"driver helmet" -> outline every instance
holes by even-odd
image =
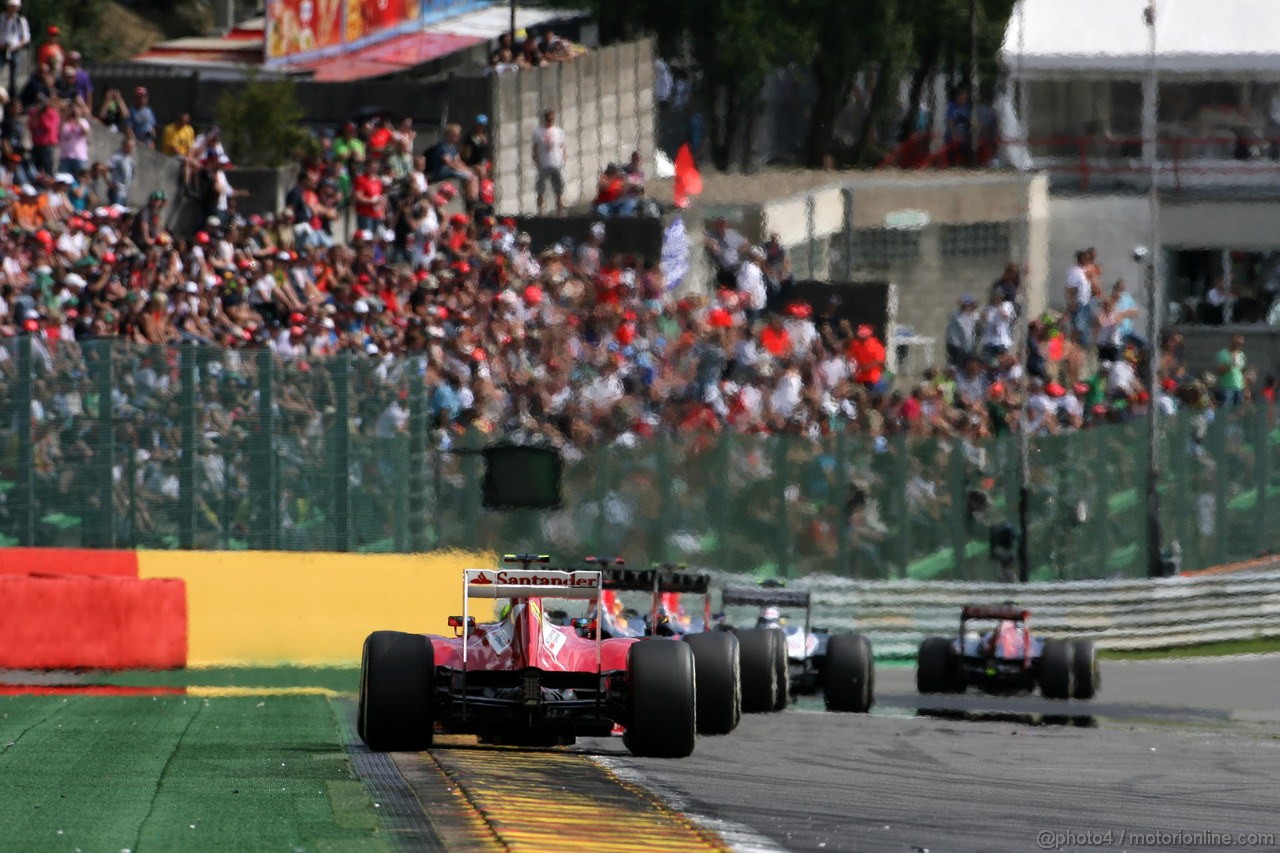
[[[782,617],[780,609],[774,606],[770,606],[762,609],[757,621],[757,627],[768,627],[780,623]]]

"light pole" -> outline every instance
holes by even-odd
[[[1158,266],[1161,253],[1159,238],[1158,135],[1158,108],[1159,84],[1156,45],[1156,13],[1155,0],[1150,0],[1144,12],[1144,19],[1149,35],[1149,59],[1147,96],[1144,101],[1147,156],[1150,173],[1148,200],[1150,224],[1150,246],[1146,260],[1146,278],[1148,325],[1148,357],[1147,384],[1149,397],[1148,418],[1148,465],[1146,491],[1146,525],[1148,576],[1159,577],[1164,575],[1163,544],[1159,492],[1159,447],[1158,358],[1160,327],[1161,290]]]

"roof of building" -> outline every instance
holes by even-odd
[[[1128,76],[1149,71],[1151,54],[1150,33],[1144,19],[1145,0],[1020,0],[1006,30],[1001,59],[1015,75],[1036,76],[1076,74],[1123,74]],[[1275,46],[1275,33],[1280,32],[1280,3],[1275,0],[1154,0],[1157,11],[1155,24],[1157,69],[1162,73],[1185,74],[1249,74],[1280,75],[1280,53]]]
[[[393,74],[497,38],[510,27],[510,8],[506,5],[463,13],[428,24],[418,31],[403,33],[335,56],[300,58],[296,61],[273,66],[278,72],[310,74],[313,80],[323,82],[346,81]],[[144,63],[198,67],[259,65],[263,64],[265,43],[263,18],[257,18],[239,25],[223,37],[178,39],[156,45],[134,59]],[[516,25],[519,30],[531,30],[554,21],[575,17],[580,13],[551,8],[518,8]]]

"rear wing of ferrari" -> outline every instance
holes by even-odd
[[[474,598],[495,599],[509,599],[548,598],[582,600],[594,600],[598,613],[601,606],[601,593],[603,588],[600,570],[571,571],[527,568],[530,564],[549,562],[549,557],[529,555],[507,555],[503,561],[518,563],[525,567],[520,569],[465,569],[463,573],[463,613],[461,625],[463,671],[465,675],[468,656],[468,637],[474,623],[469,612],[469,601]],[[597,634],[596,653],[598,671],[601,665],[602,651],[599,636]]]
[[[596,600],[602,588],[601,572],[595,571],[466,569],[464,573],[464,582],[467,598],[514,598],[518,599],[537,597],[578,600]]]
[[[639,570],[609,568],[603,571],[602,581],[605,590],[626,591],[642,591],[647,592],[705,594],[710,590],[710,579],[709,575],[659,569]]]
[[[708,631],[711,623],[711,604],[710,597],[711,579],[709,575],[689,572],[684,564],[662,564],[646,570],[625,569],[625,560],[619,557],[607,558],[588,556],[583,560],[588,566],[601,566],[603,588],[607,590],[621,592],[646,592],[652,595],[650,624],[655,631],[658,623],[661,594],[699,594],[704,596],[704,625]]]

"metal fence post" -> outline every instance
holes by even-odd
[[[1230,419],[1227,413],[1219,411],[1209,429],[1210,454],[1213,461],[1213,496],[1214,500],[1212,545],[1213,565],[1219,565],[1227,562],[1230,528],[1227,512],[1227,466],[1230,462],[1226,449],[1227,431]]]
[[[855,245],[854,216],[854,190],[850,187],[845,187],[842,191],[844,226],[843,238],[845,267],[842,278],[846,281],[852,281],[855,269],[854,256]],[[834,271],[830,277],[835,279]]]
[[[114,395],[114,339],[104,338],[87,343],[87,350],[96,369],[96,390],[98,398],[97,423],[98,438],[94,450],[95,481],[97,486],[98,516],[92,537],[86,541],[91,546],[113,548],[117,546],[114,493],[114,470],[116,441]]]
[[[262,350],[257,353],[258,383],[258,428],[255,434],[251,456],[253,463],[250,469],[253,513],[256,523],[251,526],[254,548],[273,550],[277,548],[279,528],[278,521],[279,501],[274,444],[275,421],[274,414],[274,365],[271,350]]]
[[[196,394],[196,352],[190,344],[179,348],[180,369],[179,413],[181,436],[181,453],[179,471],[178,527],[180,548],[190,550],[195,548],[197,469],[198,444],[196,436],[198,427]]]
[[[953,579],[969,579],[967,556],[966,552],[968,540],[968,492],[965,481],[965,461],[962,449],[958,443],[952,446],[949,455],[949,474],[951,499],[949,511],[953,557]]]
[[[1269,457],[1267,416],[1268,404],[1255,404],[1252,411],[1254,470],[1254,482],[1257,495],[1255,521],[1252,527],[1255,535],[1251,556],[1259,555],[1270,551],[1271,537],[1268,532],[1268,511]]]
[[[17,361],[15,378],[14,403],[17,437],[16,484],[15,492],[17,521],[15,534],[21,546],[35,546],[35,521],[36,517],[32,425],[33,370],[32,353],[32,341],[30,335],[22,335],[17,342]]]
[[[428,435],[427,405],[423,376],[425,372],[425,356],[415,356],[408,372],[409,433],[408,472],[408,503],[409,549],[413,552],[427,551],[428,546],[427,480],[426,475]]]
[[[817,279],[817,249],[815,235],[816,228],[815,219],[815,197],[811,194],[805,197],[806,238],[807,242],[808,269],[807,273],[809,278]]]
[[[351,551],[349,475],[350,457],[350,381],[351,369],[350,352],[338,353],[334,366],[334,414],[329,433],[329,474],[332,503],[333,528],[335,539],[334,548],[340,552]]]
[[[774,443],[773,470],[776,481],[779,510],[775,514],[775,531],[778,575],[783,578],[790,577],[793,546],[790,519],[791,510],[787,498],[788,483],[785,474],[787,470],[788,437],[784,435],[776,435],[771,437]]]

